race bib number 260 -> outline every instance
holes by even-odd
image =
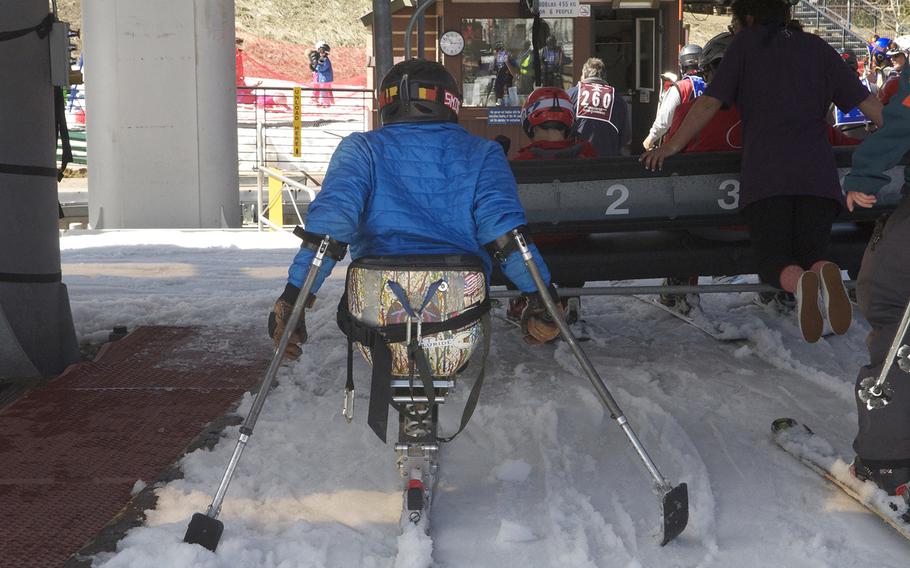
[[[589,83],[579,82],[576,115],[578,119],[582,118],[599,120],[607,122],[611,122],[614,100],[614,90],[611,86],[595,83]]]

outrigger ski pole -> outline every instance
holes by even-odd
[[[684,482],[674,487],[660,472],[648,454],[615,400],[562,317],[558,313],[554,302],[548,291],[523,235],[517,230],[513,230],[512,234],[525,263],[528,268],[548,312],[556,323],[564,340],[568,343],[579,363],[614,420],[618,423],[634,448],[648,472],[653,478],[655,491],[661,496],[662,516],[663,522],[662,527],[661,546],[666,544],[683,532],[688,522],[688,497],[687,486]]]
[[[910,301],[908,301],[900,323],[878,377],[866,377],[861,380],[857,395],[860,400],[866,404],[867,409],[871,411],[885,407],[891,402],[893,395],[893,387],[888,383],[887,378],[896,359],[900,368],[906,372],[910,372],[905,361],[910,353],[910,347],[901,344],[910,324]]]
[[[195,513],[190,522],[184,537],[184,543],[198,544],[211,551],[215,551],[219,543],[224,527],[222,522],[217,519],[228,487],[245,446],[253,432],[254,427],[284,356],[285,350],[301,316],[314,282],[330,243],[330,236],[325,236],[319,244],[304,281],[303,286],[298,296],[267,371],[248,414],[240,429],[239,439],[216,493],[205,514]]]

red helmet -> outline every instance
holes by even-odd
[[[571,130],[575,119],[574,106],[566,92],[562,89],[554,87],[541,87],[534,90],[528,97],[523,105],[521,115],[523,128],[528,137],[534,138],[534,129],[539,126],[547,128],[562,128],[567,132]]]

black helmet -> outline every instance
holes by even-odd
[[[719,60],[723,58],[726,50],[729,46],[733,39],[733,34],[728,32],[724,32],[715,36],[708,41],[702,50],[699,59],[698,66],[703,69]]]
[[[457,84],[451,74],[440,63],[418,59],[411,59],[394,65],[383,79],[378,93],[379,103],[379,116],[381,126],[395,123],[440,121],[457,122],[461,101],[461,96]]]
[[[859,70],[858,69],[858,60],[854,51],[850,49],[844,49],[840,51],[841,57],[845,63],[855,71]]]
[[[678,58],[681,69],[697,69],[699,64],[699,60],[703,51],[701,47],[695,44],[687,44],[680,50]]]

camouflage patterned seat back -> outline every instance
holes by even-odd
[[[356,320],[373,327],[406,323],[408,319],[407,311],[389,283],[394,281],[403,289],[413,310],[420,309],[429,291],[436,287],[422,313],[422,322],[438,322],[446,320],[485,300],[487,287],[483,266],[477,257],[461,255],[427,255],[425,256],[368,257],[355,260],[349,268],[346,281],[349,312]],[[437,377],[453,376],[469,359],[481,337],[481,322],[477,321],[459,329],[422,336],[420,343],[426,353],[433,375]],[[409,363],[405,343],[389,344],[393,359],[392,376],[409,376]],[[366,360],[371,363],[369,348],[356,343]],[[416,324],[411,332],[416,334]]]

